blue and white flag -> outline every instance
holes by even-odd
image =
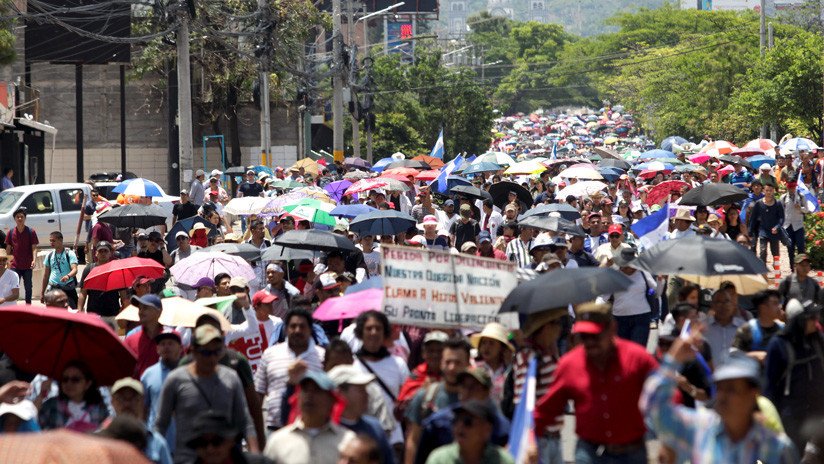
[[[631,226],[631,230],[637,235],[642,249],[648,249],[661,241],[665,240],[668,233],[669,225],[669,203],[659,210],[641,219]]]
[[[534,419],[533,415],[535,406],[536,382],[536,377],[537,365],[536,358],[532,357],[529,362],[526,377],[520,397],[521,399],[515,411],[510,431],[508,448],[510,453],[514,458],[515,464],[523,464],[527,462],[527,453],[530,443],[534,443]]]
[[[803,196],[806,202],[806,208],[811,212],[816,212],[820,211],[820,206],[818,201],[813,193],[809,191],[805,184],[799,178],[797,185],[797,192]]]
[[[558,143],[557,141],[553,143],[553,146],[550,158],[552,160],[556,160],[557,158],[557,147]]]
[[[441,129],[440,133],[436,142],[430,154],[431,157],[437,158],[442,160],[444,156],[444,148],[443,133],[443,129]]]
[[[447,178],[464,163],[464,159],[463,155],[459,155],[442,168],[440,173],[437,178],[430,182],[430,189],[435,185],[435,190],[439,193],[445,193],[447,190]]]

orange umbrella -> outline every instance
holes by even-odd
[[[381,177],[391,177],[407,181],[407,178],[411,176],[411,177],[415,178],[421,171],[417,169],[405,167],[399,167],[386,170],[381,174]]]
[[[427,155],[419,155],[411,159],[417,161],[421,161],[429,165],[433,169],[439,169],[446,164],[440,159]]]
[[[137,464],[150,464],[140,451],[130,444],[122,441],[64,430],[56,430],[39,433],[24,433],[4,434],[0,442],[0,462],[7,464],[38,464],[94,462],[96,464],[118,464],[122,463]]]

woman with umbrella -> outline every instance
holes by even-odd
[[[58,395],[45,401],[42,406],[38,415],[40,426],[43,430],[62,428],[84,433],[89,433],[97,430],[109,414],[108,409],[104,402],[91,371],[86,364],[80,361],[73,361],[66,364],[62,372],[60,379]],[[43,389],[39,395],[43,396],[48,393],[48,389]]]

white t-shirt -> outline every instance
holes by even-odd
[[[13,289],[20,289],[20,278],[14,271],[6,270],[0,277],[0,297],[4,298],[9,297]],[[2,306],[17,304],[15,300],[3,302]]]

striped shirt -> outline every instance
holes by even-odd
[[[753,421],[750,429],[744,438],[736,442],[732,441],[726,434],[722,420],[715,411],[708,409],[693,409],[680,405],[673,405],[672,400],[676,385],[676,378],[678,367],[671,357],[667,356],[659,369],[647,379],[639,406],[644,410],[646,419],[661,441],[676,451],[680,462],[687,461],[706,464],[748,464],[758,462],[766,464],[786,464],[798,462],[798,458],[791,442],[785,434],[776,434],[757,421]]]
[[[531,257],[529,253],[532,244],[532,240],[525,243],[520,238],[516,238],[507,243],[506,253],[509,260],[515,262],[517,267],[524,269],[531,267]]]
[[[520,350],[516,355],[513,367],[514,383],[514,395],[513,404],[516,405],[520,403],[523,386],[526,380],[527,371],[530,359],[534,356],[540,355],[537,366],[536,385],[536,402],[547,393],[552,382],[554,373],[557,365],[558,358],[551,354],[545,354],[541,355],[536,349],[527,347]],[[560,418],[546,429],[551,432],[560,432],[563,424]]]
[[[264,395],[263,405],[264,419],[267,427],[281,427],[281,407],[282,397],[286,389],[288,380],[288,368],[297,359],[303,360],[307,365],[309,370],[318,371],[323,371],[322,363],[325,351],[322,347],[318,346],[310,339],[308,349],[298,357],[288,346],[288,342],[283,342],[267,348],[260,359],[254,378],[255,390],[260,394]]]

